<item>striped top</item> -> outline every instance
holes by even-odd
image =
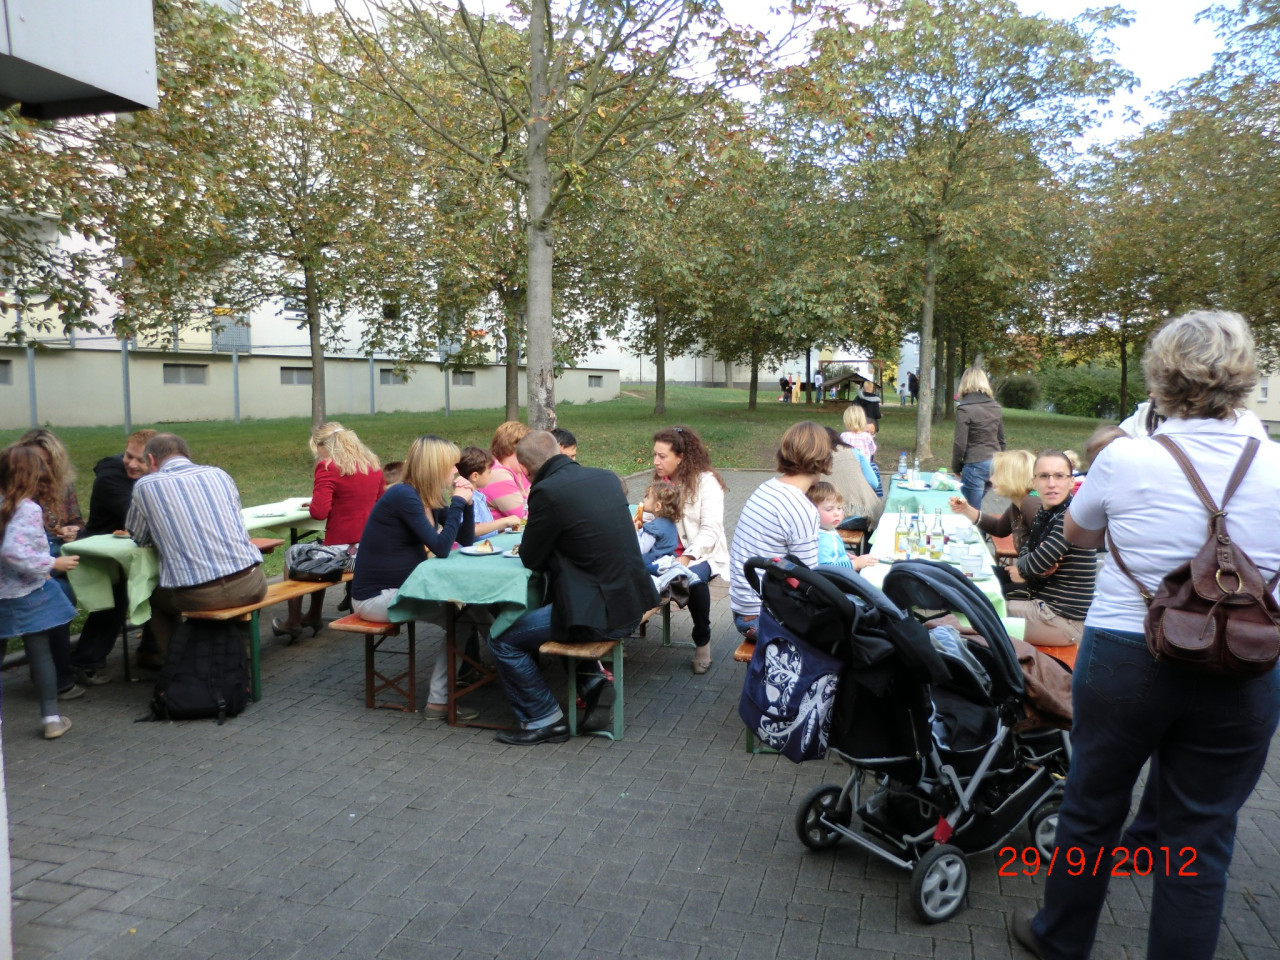
[[[743,564],[752,557],[778,558],[791,554],[807,566],[817,565],[819,516],[816,508],[799,489],[773,477],[757,488],[742,508],[735,530],[731,547],[730,574],[730,608],[736,614],[757,615],[761,605],[759,596],[745,578]]]
[[[491,481],[483,488],[493,518],[497,519],[510,516],[517,516],[526,520],[528,515],[527,501],[531,483],[528,477],[519,469],[510,469],[496,460],[492,464]]]
[[[1063,526],[1067,511],[1063,510],[1053,521],[1048,533],[1034,550],[1021,555],[1016,562],[1018,570],[1027,581],[1027,587],[1032,599],[1041,600],[1059,615],[1074,620],[1084,620],[1094,596],[1097,570],[1096,549],[1073,547],[1065,538]],[[1055,563],[1059,569],[1046,576]]]
[[[242,518],[240,497],[233,479],[217,467],[196,465],[186,457],[173,456],[166,459],[157,472],[141,477],[135,484],[125,526],[140,545],[155,544],[160,560],[159,585],[166,588],[182,588],[200,585],[244,570],[261,562],[263,556],[250,541]]]

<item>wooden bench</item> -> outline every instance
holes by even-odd
[[[383,649],[383,644],[391,638],[399,635],[401,625],[366,620],[352,614],[329,623],[331,629],[365,635],[365,681],[366,707],[394,709],[412,713],[416,711],[416,646],[415,625],[413,621],[408,621],[407,646],[404,650]],[[407,658],[407,669],[393,675],[383,673],[376,668],[375,655],[380,652],[389,656]],[[405,699],[405,703],[378,700],[377,695],[385,690],[393,690]]]
[[[755,645],[744,639],[734,651],[733,660],[739,663],[749,663],[754,655]],[[745,744],[747,753],[758,754],[764,752],[777,752],[770,748],[762,746],[756,743],[755,738],[751,730],[747,728]]]
[[[331,582],[281,580],[268,585],[267,593],[262,600],[255,603],[230,608],[190,611],[182,611],[185,618],[221,621],[237,620],[250,622],[250,644],[251,696],[256,701],[261,699],[260,639],[259,611],[268,607],[324,590],[335,584]],[[351,579],[352,574],[344,574],[343,581]]]
[[[251,544],[258,548],[263,555],[271,554],[277,548],[283,545],[286,542],[280,538],[250,538]]]
[[[672,646],[671,635],[671,607],[672,601],[669,595],[661,599],[659,605],[647,611],[642,618],[637,628],[637,635],[644,638],[647,633],[647,625],[656,615],[661,614],[662,632],[662,646]]]
[[[624,649],[622,640],[602,640],[589,643],[564,643],[549,641],[539,647],[539,654],[582,659],[600,660],[608,665],[612,673],[615,691],[612,730],[588,731],[593,735],[608,737],[613,740],[622,740],[624,727]],[[568,721],[571,735],[577,736],[577,679],[576,670],[572,664],[568,670],[567,703]]]

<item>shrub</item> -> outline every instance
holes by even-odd
[[[1036,409],[1040,396],[1040,385],[1036,377],[1032,374],[1018,374],[1009,378],[998,390],[998,400],[1005,407],[1028,410]]]
[[[1120,411],[1120,371],[1118,367],[1087,364],[1076,367],[1057,367],[1044,370],[1039,375],[1042,402],[1045,409],[1061,414],[1117,420],[1129,413],[1134,403],[1146,395],[1140,369],[1135,365],[1130,365],[1128,389],[1130,410]]]

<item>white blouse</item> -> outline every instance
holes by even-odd
[[[677,527],[686,555],[691,555],[695,562],[705,561],[709,563],[712,573],[721,577],[727,577],[729,572],[729,550],[724,527],[724,491],[716,477],[711,471],[700,474],[696,495],[684,503],[682,515]]]

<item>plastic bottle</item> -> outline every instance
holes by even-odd
[[[904,513],[899,513],[899,518],[897,526],[895,530],[895,537],[894,552],[896,557],[905,557],[907,552],[907,539],[909,530],[907,520],[907,515]]]
[[[897,472],[899,477],[905,479],[907,475],[908,467],[908,460],[906,451],[904,450],[900,452],[898,460],[898,468]]]

